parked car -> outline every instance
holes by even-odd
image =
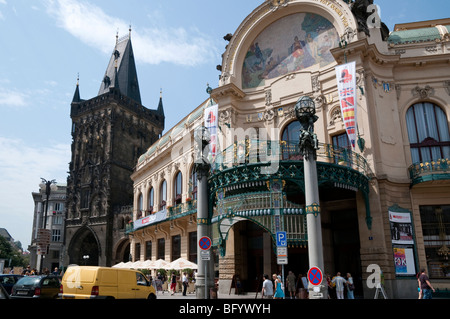
[[[6,290],[5,289],[1,283],[0,286],[0,299],[10,299],[10,297]]]
[[[60,295],[62,299],[156,299],[156,292],[154,287],[149,283],[144,274],[136,270],[106,267],[82,266],[69,266],[62,279]]]
[[[12,288],[17,282],[17,281],[23,277],[23,275],[9,274],[0,274],[0,283],[4,288],[8,294],[9,296],[11,293]]]
[[[36,298],[57,299],[59,294],[60,286],[60,281],[58,276],[50,275],[43,275],[39,276],[26,276],[20,279],[13,287],[11,294],[11,299],[20,298]]]

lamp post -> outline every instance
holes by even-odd
[[[41,177],[40,189],[45,192],[46,198],[46,203],[45,207],[43,223],[40,234],[48,234],[46,230],[47,220],[48,211],[49,199],[51,192],[52,191],[57,189],[56,182],[56,180],[51,180],[47,181],[46,179],[42,178]],[[45,251],[46,253],[49,243],[50,236],[43,235],[47,238],[41,238],[38,240],[38,244],[41,248],[41,252],[39,260],[39,266],[38,268],[40,273],[42,273],[43,262],[42,257],[43,259],[43,253],[42,249],[44,245],[45,247]]]
[[[210,163],[208,159],[210,138],[210,134],[207,128],[203,126],[200,126],[194,131],[195,151],[195,170],[197,174],[198,183],[197,188],[197,238],[210,237],[211,235],[211,229],[208,206],[208,177],[210,169]],[[197,245],[198,269],[196,284],[196,299],[208,299],[208,290],[213,287],[214,280],[213,263],[209,260],[203,260],[200,245]]]
[[[320,207],[317,171],[316,161],[317,159],[318,141],[317,136],[314,132],[314,123],[319,119],[316,115],[315,104],[313,100],[308,96],[304,96],[298,100],[295,106],[295,111],[297,119],[300,123],[302,128],[300,132],[300,151],[304,159],[305,202],[307,218],[308,247],[309,263],[310,269],[317,266],[323,273],[324,267]],[[327,289],[323,284],[313,289],[310,284],[310,299],[327,299]]]

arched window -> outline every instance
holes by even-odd
[[[167,194],[167,184],[165,180],[162,181],[160,188],[160,206],[159,204],[160,210],[162,210],[166,208]]]
[[[176,176],[174,182],[174,205],[176,205],[181,204],[182,198],[182,173],[179,171]]]
[[[154,211],[154,190],[152,186],[148,194],[148,205],[147,210],[148,208],[149,213],[153,213]]]
[[[138,208],[137,217],[138,219],[142,217],[143,207],[143,196],[141,192],[138,197]]]
[[[444,158],[450,158],[450,136],[447,117],[443,110],[437,105],[426,102],[415,104],[409,108],[406,114],[406,120],[412,158],[412,163],[421,163]]]
[[[301,155],[299,151],[299,145],[301,125],[298,121],[293,121],[285,127],[283,131],[282,138],[282,146],[281,144],[282,158],[284,160],[300,160],[302,159]]]
[[[143,197],[142,193],[140,193],[138,199],[138,210],[141,211],[143,210]]]

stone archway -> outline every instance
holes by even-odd
[[[91,229],[87,227],[83,227],[77,232],[70,242],[68,251],[70,264],[85,265],[89,265],[94,266],[99,265],[100,247],[98,240],[95,234]],[[85,256],[89,256],[89,258],[82,258]]]

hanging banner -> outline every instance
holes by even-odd
[[[210,145],[210,151],[209,158],[211,163],[214,160],[217,153],[218,142],[217,141],[217,137],[218,131],[217,133],[218,125],[218,104],[215,104],[205,108],[204,113],[204,123],[205,127],[209,130],[211,140]]]
[[[336,69],[337,81],[342,117],[349,140],[353,148],[355,148],[357,137],[357,110],[356,87],[356,62],[351,62],[346,64],[337,66]]]

